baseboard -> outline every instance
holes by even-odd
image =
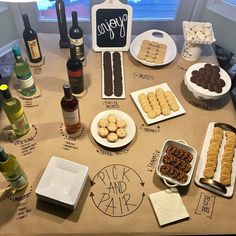
[[[0,57],[4,56],[6,54],[12,50],[12,47],[18,44],[19,44],[20,40],[21,39],[17,39],[0,48]]]

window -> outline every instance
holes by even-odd
[[[133,7],[133,11],[132,34],[138,34],[149,29],[156,29],[163,30],[170,34],[182,34],[182,20],[192,20],[192,14],[195,10],[198,4],[199,0],[119,0],[129,4]],[[16,18],[15,20],[19,25],[22,20],[20,15],[24,13],[28,14],[33,27],[37,32],[52,33],[58,33],[58,28],[56,19],[55,2],[47,0],[38,0],[38,3],[20,3],[20,13],[18,12],[18,19],[16,14],[13,13]],[[64,0],[66,7],[68,25],[70,25],[71,11],[73,10],[77,10],[79,18],[80,25],[84,32],[84,33],[91,34],[90,10],[92,5],[94,4],[103,2],[103,0]],[[18,6],[14,6],[15,12],[17,7]]]

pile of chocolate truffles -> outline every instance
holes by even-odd
[[[209,64],[208,63],[198,70],[196,70],[192,71],[192,75],[190,79],[190,81],[205,89],[207,89],[212,92],[222,93],[222,89],[225,85],[225,81],[224,80],[220,78],[220,69],[218,66]]]

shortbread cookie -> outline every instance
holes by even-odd
[[[116,124],[112,122],[108,124],[107,128],[109,132],[116,132],[117,128],[118,128]]]
[[[127,132],[126,131],[124,128],[120,128],[118,129],[117,129],[116,133],[118,137],[119,138],[123,139],[124,138],[127,136]]]
[[[98,129],[98,133],[100,137],[104,138],[107,137],[107,136],[109,133],[107,129],[107,128],[102,127]]]
[[[103,128],[107,127],[108,123],[108,120],[105,118],[103,118],[99,120],[98,125],[99,127],[103,127]]]
[[[152,110],[148,112],[147,115],[150,119],[152,119],[156,118],[157,114],[156,114],[155,110]]]
[[[116,133],[109,133],[107,136],[107,140],[110,142],[116,142],[118,139],[118,137]]]
[[[125,128],[127,124],[126,123],[124,120],[120,119],[118,119],[116,124],[118,128]]]
[[[110,114],[110,116],[109,114],[107,118],[108,122],[115,123],[116,123],[117,119],[116,115],[112,114]]]

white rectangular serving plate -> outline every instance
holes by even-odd
[[[163,83],[158,85],[157,85],[143,89],[136,91],[131,93],[131,96],[135,103],[139,111],[143,117],[145,121],[148,125],[151,124],[165,120],[171,118],[184,114],[185,114],[185,111],[183,107],[173,92],[170,88],[167,83]],[[162,88],[164,91],[171,90],[179,106],[179,110],[174,112],[175,111],[171,111],[171,112],[169,115],[165,116],[161,114],[161,115],[151,120],[143,110],[140,103],[138,98],[139,94],[144,93],[146,94],[151,91],[156,92],[154,91],[158,88]]]
[[[76,206],[79,199],[87,178],[88,174],[88,167],[71,161],[67,160],[54,156],[52,156],[45,170],[35,191],[38,198],[49,202],[57,204],[70,209],[74,209]]]
[[[113,89],[113,94],[110,96],[105,95],[104,90],[105,92],[104,81],[104,68],[103,55],[106,51],[105,51],[101,53],[102,57],[102,88],[102,98],[107,99],[124,99],[126,98],[125,93],[125,79],[124,74],[123,57],[123,53],[121,52],[117,52],[120,54],[121,62],[121,72],[123,80],[122,86],[123,92],[121,96],[115,96],[114,91],[114,80],[113,63],[113,58],[112,56],[114,52],[112,51],[107,51],[110,52],[111,54],[111,59],[112,73]]]
[[[226,187],[227,192],[225,193],[221,192],[221,191],[209,186],[202,183],[200,181],[201,178],[204,178],[204,170],[207,158],[207,153],[211,138],[213,134],[213,131],[215,122],[210,122],[212,123],[209,123],[208,127],[204,141],[197,169],[195,177],[195,183],[199,186],[216,193],[222,196],[230,198],[233,195],[235,182],[236,172],[236,151],[235,149],[234,156],[234,157],[232,165],[231,182],[230,186]],[[225,135],[219,152],[218,159],[217,170],[216,168],[215,174],[213,179],[219,182],[220,178],[221,160],[222,155],[224,150],[224,145],[226,141]]]

